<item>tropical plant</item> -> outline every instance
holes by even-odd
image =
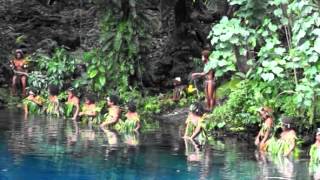
[[[267,104],[273,108],[276,113],[305,117],[300,120],[299,126],[310,127],[319,119],[317,112],[319,98],[320,70],[319,62],[320,52],[320,29],[319,4],[313,1],[301,0],[274,0],[270,1],[244,0],[229,0],[230,5],[238,7],[231,17],[223,17],[218,24],[214,25],[209,35],[214,49],[210,56],[210,60],[206,68],[214,68],[218,78],[228,73],[232,72],[241,76],[244,80],[242,84],[251,84],[248,92],[238,89],[232,91],[225,105],[216,108],[213,113],[217,121],[222,119],[226,122],[232,121],[235,124],[250,124],[258,122],[253,119],[253,114],[249,116],[244,114],[252,112],[252,107]],[[245,71],[238,66],[240,65],[246,65]],[[241,104],[241,110],[237,105]],[[260,100],[256,100],[258,96]],[[250,102],[253,106],[249,106]]]
[[[71,56],[68,53],[65,49],[61,48],[60,49],[56,49],[53,55],[51,56],[46,55],[42,54],[38,54],[34,57],[33,58],[35,63],[35,67],[36,71],[31,72],[29,76],[29,84],[30,84],[34,87],[39,88],[39,90],[46,90],[48,84],[52,84],[57,85],[61,88],[67,79],[71,79],[71,78],[76,66],[76,60]]]
[[[90,52],[84,54],[84,58],[88,66],[87,77],[91,82],[92,90],[99,91],[105,90],[105,88],[117,90],[118,92],[123,93],[129,89],[129,82],[128,78],[135,75],[139,71],[141,71],[141,67],[139,63],[139,59],[138,52],[145,48],[148,37],[145,27],[147,27],[145,18],[141,8],[137,8],[140,4],[135,0],[126,1],[122,0],[120,1],[109,1],[114,7],[107,10],[106,14],[101,21],[100,26],[100,47]],[[120,14],[117,16],[114,14]]]

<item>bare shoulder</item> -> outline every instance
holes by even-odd
[[[80,99],[78,97],[74,97],[74,100],[73,101],[77,104],[81,103],[80,102]]]
[[[265,123],[267,123],[265,124],[269,127],[272,127],[273,125],[273,119],[272,118],[268,118]]]

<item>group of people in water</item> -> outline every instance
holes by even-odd
[[[100,110],[97,106],[94,97],[89,94],[85,96],[83,104],[81,106],[79,97],[76,94],[75,89],[70,88],[66,91],[68,95],[65,103],[61,103],[59,97],[59,88],[54,85],[49,85],[48,90],[48,95],[46,99],[38,95],[37,90],[30,88],[27,95],[27,91],[28,62],[26,59],[22,50],[16,50],[15,58],[9,63],[14,73],[12,80],[12,94],[17,96],[17,86],[21,81],[22,97],[26,97],[24,100],[24,110],[26,117],[30,112],[39,111],[49,114],[59,116],[63,115],[72,118],[73,120],[82,119],[88,119],[92,120],[96,118]],[[214,72],[211,68],[210,70],[192,74],[192,79],[205,77],[205,83],[204,87],[206,103],[206,108],[203,107],[201,103],[196,103],[191,106],[187,121],[186,122],[186,131],[183,137],[193,139],[199,135],[203,135],[203,112],[212,110],[215,103],[215,93]],[[113,95],[107,98],[108,111],[107,115],[100,125],[102,129],[113,126],[117,127],[116,124],[125,124],[120,119],[121,110],[119,106],[119,98]],[[126,114],[126,119],[130,119],[130,121],[124,121],[135,130],[139,130],[141,126],[135,104],[132,102],[128,104],[128,111]],[[181,84],[181,78],[175,78],[174,82],[175,86],[173,98],[174,101],[179,101],[181,94],[184,88]],[[209,51],[205,49],[202,53],[202,61],[205,65],[209,60]]]
[[[279,154],[285,156],[290,156],[293,152],[296,146],[296,142],[297,138],[295,130],[293,129],[293,125],[292,118],[286,117],[282,117],[281,122],[281,129],[278,130],[274,127],[274,119],[272,113],[272,109],[268,107],[262,107],[258,112],[263,122],[260,130],[258,134],[255,139],[255,144],[261,152],[266,151],[267,151],[274,154]]]
[[[31,108],[36,110],[38,112],[43,112],[50,115],[60,116],[64,116],[71,119],[76,120],[86,120],[90,123],[91,122],[100,123],[96,121],[102,108],[97,106],[94,96],[91,94],[87,94],[84,99],[84,103],[82,104],[74,89],[70,87],[67,91],[67,97],[64,103],[58,98],[59,92],[59,88],[54,85],[50,85],[48,89],[48,97],[45,99],[37,94],[36,90],[30,89],[28,94],[24,101],[24,111],[26,115],[31,112],[32,112]],[[136,106],[133,101],[129,102],[126,106],[127,111],[125,115],[125,121],[121,121],[121,111],[125,108],[120,108],[119,104],[120,102],[119,97],[115,95],[110,95],[112,96],[107,97],[106,102],[108,111],[99,126],[103,129],[107,129],[113,127],[123,126],[127,127],[131,127],[131,129],[125,129],[131,131],[139,131],[140,127],[141,127],[139,115],[136,110]],[[32,107],[36,106],[36,108]]]
[[[262,125],[260,130],[255,138],[255,144],[258,149],[260,154],[265,154],[267,152],[273,156],[288,157],[294,157],[298,151],[297,144],[298,139],[294,127],[293,122],[293,118],[287,117],[281,117],[281,128],[278,128],[275,126],[273,113],[271,108],[267,107],[263,107],[258,110],[258,112],[262,120]],[[315,143],[311,147],[309,152],[310,160],[310,169],[313,173],[320,170],[320,128],[318,128],[315,137]]]
[[[97,105],[94,96],[91,94],[87,94],[84,99],[84,103],[82,104],[74,88],[69,88],[67,91],[67,98],[63,100],[59,99],[60,92],[58,87],[54,85],[49,85],[48,90],[48,94],[47,98],[43,98],[38,94],[38,90],[31,88],[29,88],[27,93],[28,62],[26,58],[25,59],[24,51],[18,48],[15,53],[14,59],[10,61],[10,66],[13,70],[12,85],[12,94],[17,96],[17,88],[18,84],[21,84],[22,93],[21,96],[24,97],[23,104],[26,117],[29,113],[40,112],[52,115],[69,117],[74,120],[81,119],[88,119],[93,120],[98,117],[99,109],[100,109]],[[111,95],[111,96],[107,98],[108,113],[100,125],[101,128],[104,129],[119,124],[132,127],[132,130],[137,131],[141,128],[139,114],[136,111],[136,106],[134,102],[129,102],[127,105],[127,112],[125,116],[127,120],[125,121],[120,120],[121,116],[121,109],[119,105],[119,97],[115,95]],[[65,100],[65,104],[61,102]]]

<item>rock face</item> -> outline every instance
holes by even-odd
[[[30,50],[41,48],[50,49],[58,45],[62,45],[74,50],[81,46],[87,47],[95,43],[98,32],[92,33],[98,30],[97,24],[99,16],[95,16],[98,8],[88,1],[82,0],[55,1],[53,0],[0,0],[0,17],[1,38],[8,40],[0,46],[9,52],[18,44],[22,43]]]
[[[96,44],[99,33],[98,29],[99,16],[97,8],[94,3],[89,0],[70,0],[66,1],[58,0],[0,0],[0,63],[0,72],[6,72],[7,75],[10,71],[6,63],[12,56],[15,49],[22,47],[27,53],[31,53],[40,48],[46,52],[50,53],[55,47],[64,46],[73,51],[80,48],[83,49],[88,49],[92,47]],[[6,83],[2,81],[0,76],[0,83]],[[8,81],[8,77],[4,78]]]
[[[166,86],[175,77],[180,76],[184,82],[187,82],[190,74],[194,68],[193,58],[200,58],[201,51],[204,49],[210,49],[210,44],[207,38],[213,23],[218,20],[224,15],[228,15],[230,12],[228,4],[226,0],[211,1],[211,4],[204,4],[204,2],[200,0],[196,1],[190,0],[155,0],[149,3],[150,4],[148,8],[151,13],[149,13],[150,18],[158,24],[157,28],[153,28],[152,45],[146,54],[143,64],[147,70],[145,76],[145,84],[154,87]]]
[[[80,49],[85,50],[97,46],[99,35],[99,20],[104,13],[103,8],[108,7],[108,0],[29,0],[0,0],[0,59],[1,65],[8,60],[12,52],[20,43],[30,52],[40,48],[49,52],[55,47],[60,46],[64,46],[73,51]],[[193,67],[193,58],[200,57],[201,50],[209,46],[207,36],[212,24],[215,20],[219,20],[221,16],[227,13],[228,8],[226,4],[221,5],[215,4],[211,6],[205,5],[202,1],[184,0],[142,0],[144,11],[150,20],[152,28],[152,36],[150,48],[141,53],[141,63],[146,72],[138,77],[143,81],[145,86],[156,87],[165,86],[169,80],[176,76],[181,76],[185,82],[188,75]],[[220,0],[216,2],[224,2],[227,0]]]

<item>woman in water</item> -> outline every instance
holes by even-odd
[[[283,150],[283,154],[284,156],[288,156],[292,153],[294,149],[296,144],[296,140],[297,138],[295,130],[293,129],[292,120],[292,119],[288,117],[284,117],[282,120],[282,132],[280,135],[280,143],[283,143],[284,147]]]
[[[66,112],[67,116],[71,116],[71,113],[73,113],[72,119],[75,120],[76,120],[77,117],[79,113],[80,109],[80,101],[78,97],[76,96],[75,91],[73,88],[69,88],[67,92],[68,92],[68,98],[66,104]]]
[[[141,127],[139,114],[136,111],[136,106],[134,102],[129,102],[128,105],[128,111],[125,116],[126,117],[126,121],[124,123],[125,128],[126,126],[127,131],[133,131],[138,132]]]
[[[264,107],[259,110],[259,115],[261,116],[263,123],[261,128],[258,134],[255,139],[255,144],[259,149],[261,151],[265,151],[266,143],[267,141],[271,136],[273,125],[273,120],[272,111],[271,109],[267,107]]]
[[[88,117],[92,118],[96,117],[97,113],[95,101],[95,97],[94,99],[93,95],[89,94],[85,97],[85,102],[82,108],[82,110],[79,114],[79,117]]]
[[[15,57],[14,59],[10,61],[10,66],[13,70],[14,74],[12,78],[12,94],[15,95],[17,94],[16,89],[17,91],[17,85],[19,81],[21,81],[22,89],[22,96],[25,97],[26,95],[27,77],[27,61],[25,60],[23,51],[21,49],[17,49],[16,52]]]
[[[280,137],[278,138],[274,136],[267,141],[266,146],[267,151],[272,154],[277,155],[285,156],[287,157],[291,155],[294,150],[296,145],[296,141],[297,137],[296,138],[296,133],[293,128],[292,121],[292,119],[288,117],[283,117],[282,120],[281,124],[281,128],[282,132],[280,133]],[[274,133],[277,134],[277,133],[278,132]]]
[[[119,119],[120,119],[120,115],[121,111],[119,105],[119,98],[117,96],[113,95],[111,95],[111,96],[107,98],[108,110],[108,114],[106,118],[105,122],[104,122],[100,125],[101,129],[105,129],[108,125],[108,127],[113,126],[118,123]]]
[[[48,101],[46,105],[46,113],[50,115],[54,115],[59,116],[63,114],[63,110],[60,104],[58,97],[59,91],[59,87],[51,84],[48,89],[49,92]]]
[[[199,103],[195,103],[190,106],[190,110],[186,121],[186,127],[185,131],[184,138],[196,139],[198,136],[200,141],[205,140],[206,137],[204,132],[203,125],[204,118],[203,117],[204,113],[204,109],[202,105]]]
[[[37,95],[35,90],[31,89],[30,89],[28,93],[29,94],[28,97],[23,100],[25,116],[27,116],[29,112],[32,113],[36,113],[40,112],[40,108],[43,104],[44,100],[38,95]]]

